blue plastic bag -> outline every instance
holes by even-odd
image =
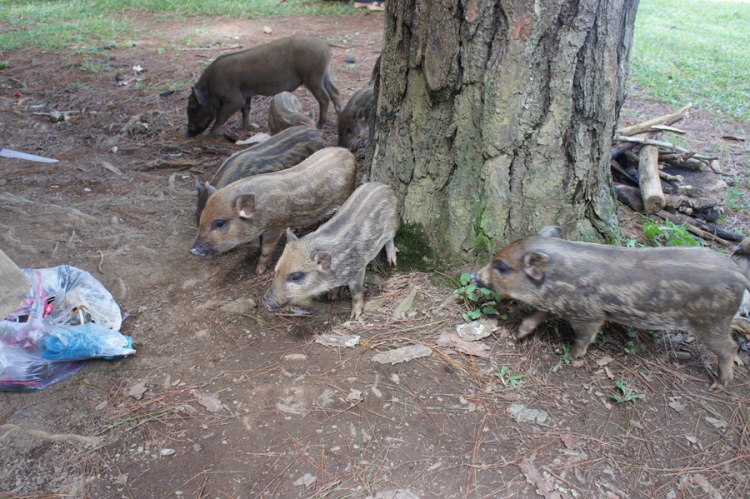
[[[23,269],[33,284],[20,306],[4,320],[0,322],[0,391],[22,391],[42,388],[80,371],[86,359],[95,358],[112,359],[136,353],[132,346],[132,338],[119,333],[122,317],[120,309],[109,292],[89,273],[71,266],[61,266],[47,269]]]

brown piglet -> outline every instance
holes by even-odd
[[[333,100],[336,112],[341,110],[339,91],[331,81],[329,66],[330,59],[329,44],[323,39],[311,36],[295,35],[270,42],[250,49],[217,57],[203,72],[188,98],[188,136],[193,137],[203,132],[213,122],[209,135],[215,136],[227,120],[238,110],[242,111],[244,129],[248,128],[251,100],[254,95],[270,96],[286,91],[292,91],[302,85],[308,88],[320,105],[318,128],[322,128],[326,121],[329,103]]]
[[[560,227],[546,227],[535,235],[514,242],[505,247],[483,268],[471,274],[475,285],[492,289],[501,295],[535,306],[536,311],[522,322],[516,338],[521,339],[532,333],[541,322],[552,316],[568,319],[576,333],[570,353],[572,357],[582,357],[606,320],[640,328],[653,329],[678,329],[695,334],[718,358],[718,380],[712,387],[725,388],[733,377],[733,362],[738,348],[730,333],[730,324],[741,303],[743,293],[750,285],[743,268],[747,268],[750,243],[746,238],[732,258],[741,264],[742,268],[728,258],[710,249],[689,247],[629,248],[562,240]]]
[[[368,125],[369,116],[373,98],[373,86],[369,85],[354,93],[347,103],[345,107],[339,114],[337,123],[339,140],[338,147],[349,147],[353,140],[355,140]]]
[[[269,115],[268,119],[270,132],[274,135],[290,127],[301,125],[305,125],[315,128],[315,123],[312,116],[305,114],[302,105],[295,95],[289,92],[281,92],[273,97],[269,106]]]
[[[267,140],[248,149],[235,153],[225,160],[212,179],[204,184],[196,183],[198,194],[197,198],[196,223],[200,221],[201,214],[211,193],[238,180],[260,174],[278,171],[295,166],[315,152],[324,148],[324,140],[320,130],[306,126],[297,126],[286,129]]]
[[[203,257],[212,257],[260,237],[261,254],[255,271],[260,274],[266,270],[278,241],[287,227],[298,227],[310,225],[331,214],[346,201],[355,188],[357,166],[355,158],[348,150],[341,148],[326,148],[316,152],[298,165],[282,171],[257,175],[236,181],[218,190],[209,197],[200,218],[198,233],[190,253]]]
[[[276,266],[272,286],[265,299],[266,305],[272,310],[291,304],[303,304],[308,298],[345,285],[349,287],[352,298],[351,318],[358,318],[364,310],[363,283],[367,264],[385,247],[388,261],[391,265],[396,265],[396,248],[394,244],[394,237],[399,225],[397,199],[392,189],[386,185],[372,182],[361,185],[333,217],[316,231],[298,239],[291,231],[287,231],[287,244]]]

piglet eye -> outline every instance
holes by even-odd
[[[305,275],[303,272],[295,272],[293,273],[288,275],[287,277],[287,281],[293,283],[299,283],[304,279]]]
[[[494,262],[493,266],[498,272],[503,273],[504,273],[510,270],[508,266],[505,262],[499,260],[495,262]]]
[[[228,223],[227,220],[221,219],[216,219],[218,220],[214,220],[211,224],[211,230],[224,230],[228,227]]]
[[[354,127],[348,127],[346,131],[346,132],[350,134],[354,132]]]

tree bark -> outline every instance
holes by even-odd
[[[389,0],[387,4],[380,78],[376,83],[376,110],[371,124],[366,169],[370,180],[388,183],[398,194],[403,221],[421,224],[443,253],[468,263],[480,260],[506,243],[551,224],[562,225],[568,238],[594,240],[614,235],[618,228],[609,164],[613,131],[624,96],[624,86],[638,0],[540,0],[536,2],[517,0],[486,1],[470,0]]]

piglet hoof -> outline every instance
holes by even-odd
[[[267,269],[267,267],[258,265],[256,268],[256,274],[260,275],[264,273]]]
[[[525,322],[520,325],[519,330],[517,334],[517,340],[520,340],[519,341],[533,333],[535,326],[528,324],[527,325]]]
[[[727,388],[726,387],[723,383],[719,383],[718,381],[712,384],[709,388],[712,391],[723,391]]]

